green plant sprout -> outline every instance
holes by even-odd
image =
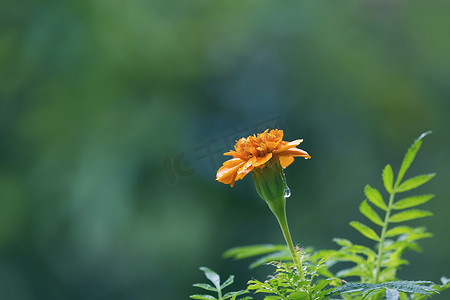
[[[199,294],[190,296],[191,299],[214,300],[224,300],[228,299],[233,300],[245,300],[252,299],[251,297],[237,298],[238,297],[249,292],[245,290],[234,292],[229,292],[224,295],[221,294],[223,290],[234,282],[234,275],[229,276],[227,280],[221,284],[220,281],[220,277],[217,273],[210,269],[206,267],[200,267],[200,270],[204,272],[205,276],[212,282],[214,286],[209,285],[211,284],[199,283],[192,285],[194,286],[208,291],[217,292],[217,298],[213,296],[206,294]]]
[[[262,295],[264,300],[282,300],[286,299],[309,300],[332,299],[357,300],[416,300],[425,299],[450,287],[450,280],[446,277],[441,277],[441,284],[436,284],[430,281],[406,281],[398,278],[397,273],[401,266],[410,263],[402,256],[407,249],[421,251],[418,240],[433,236],[423,227],[413,227],[402,224],[409,221],[434,215],[431,212],[416,208],[434,198],[432,194],[411,195],[397,200],[399,194],[418,188],[434,177],[435,173],[419,175],[408,179],[403,178],[414,160],[423,140],[430,132],[425,132],[416,139],[406,153],[396,177],[390,165],[386,165],[382,172],[382,180],[387,196],[387,202],[378,190],[368,185],[364,189],[365,199],[359,206],[359,210],[377,229],[358,221],[353,221],[349,224],[365,237],[376,243],[371,247],[355,244],[347,239],[335,238],[334,242],[341,248],[337,250],[314,250],[310,248],[295,248],[290,235],[286,215],[286,180],[282,169],[291,163],[296,156],[311,158],[306,152],[295,147],[303,140],[288,142],[282,140],[283,134],[281,130],[264,131],[264,133],[240,139],[235,146],[235,150],[224,154],[234,156],[220,168],[216,179],[233,187],[235,181],[241,179],[252,170],[257,192],[266,202],[278,221],[287,245],[256,245],[232,248],[224,253],[225,258],[243,259],[252,257],[257,259],[251,263],[250,269],[266,264],[275,267],[275,272],[262,282],[256,279],[249,280],[246,290],[227,294],[222,298],[221,290],[233,282],[232,276],[221,285],[217,274],[206,268],[201,268],[216,287],[198,283],[194,286],[219,293],[217,298],[207,295],[192,295],[193,299],[235,299],[247,292],[252,292],[256,295]],[[341,262],[353,264],[350,268],[338,269]],[[346,278],[360,280],[347,283]],[[253,299],[247,295],[244,299]]]

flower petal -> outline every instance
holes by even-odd
[[[274,151],[274,153],[279,153],[284,151],[290,148],[298,146],[299,144],[303,142],[303,139],[298,139],[300,140],[295,140],[291,142],[283,142],[279,148]]]
[[[253,170],[254,166],[253,166],[256,162],[257,161],[257,157],[253,157],[245,163],[237,172],[236,180],[242,179],[244,177],[250,172]]]
[[[279,160],[282,167],[285,168],[290,165],[290,164],[294,162],[294,157],[290,156],[279,156]]]
[[[263,157],[258,157],[256,163],[253,164],[254,167],[258,167],[263,165],[273,157],[272,153],[268,153]]]
[[[311,158],[309,154],[306,151],[293,147],[281,152],[279,152],[278,155],[281,156],[291,156],[298,157]]]
[[[236,178],[237,171],[241,168],[241,166],[245,164],[245,163],[246,162],[239,158],[234,158],[224,162],[224,163],[222,167],[217,171],[216,180],[223,183],[228,184],[234,183],[234,178]]]

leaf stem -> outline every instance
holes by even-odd
[[[395,187],[391,194],[390,195],[389,201],[385,217],[383,224],[380,240],[377,258],[377,265],[375,275],[375,283],[379,283],[379,278],[383,256],[384,244],[386,236],[387,229],[389,224],[389,220],[393,205],[395,193]]]
[[[290,233],[287,221],[286,211],[284,206],[284,209],[278,210],[278,212],[274,213],[278,221],[284,236],[287,245],[289,249],[294,263],[297,268],[297,271],[302,282],[305,279],[301,262],[295,250]]]

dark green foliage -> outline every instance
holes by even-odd
[[[331,291],[328,295],[339,294],[344,294],[349,293],[358,292],[362,295],[362,299],[365,299],[373,295],[375,295],[384,290],[385,291],[386,299],[398,300],[400,296],[400,292],[410,293],[415,294],[420,294],[428,296],[432,293],[438,292],[429,286],[434,283],[427,281],[396,281],[394,282],[387,282],[379,284],[367,283],[348,283]]]

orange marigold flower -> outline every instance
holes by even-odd
[[[303,140],[301,139],[290,142],[283,141],[283,131],[276,129],[271,130],[267,129],[262,133],[238,140],[235,146],[235,149],[223,154],[234,157],[223,163],[223,165],[217,172],[216,180],[223,183],[228,184],[233,188],[235,181],[243,178],[255,168],[263,168],[268,161],[272,159],[278,159],[283,168],[287,167],[294,161],[294,157],[312,158],[306,151],[296,148]]]

